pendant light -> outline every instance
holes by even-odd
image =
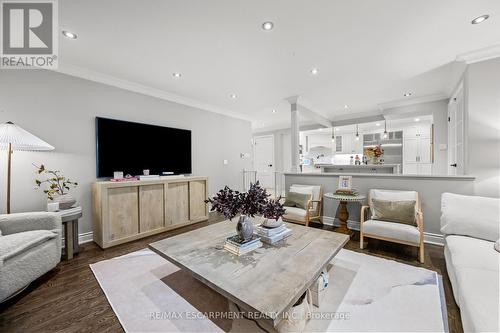
[[[359,137],[358,124],[356,124],[356,139],[355,137],[356,141],[359,141],[360,138]]]
[[[335,142],[335,127],[332,127],[332,137],[331,138],[332,142]]]
[[[388,135],[387,131],[386,120],[384,120],[384,129],[383,138],[386,139],[387,139]]]

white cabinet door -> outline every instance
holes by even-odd
[[[354,139],[352,134],[346,134],[342,135],[342,153],[346,154],[350,154],[352,149],[352,143],[353,139]]]
[[[407,138],[404,140],[403,147],[403,162],[406,163],[413,163],[418,162],[418,146],[419,140],[416,138]]]
[[[421,138],[431,138],[431,126],[429,125],[419,125],[418,128],[418,136]]]
[[[334,145],[336,154],[337,153],[342,153],[343,151],[343,144],[344,144],[343,140],[343,136],[339,135],[336,135],[338,136],[335,136],[335,143]]]
[[[421,163],[431,163],[431,157],[432,153],[431,148],[431,139],[429,138],[420,138],[419,141],[419,157],[418,161]]]
[[[432,164],[430,163],[419,163],[418,166],[418,174],[421,175],[431,175],[432,173]]]
[[[418,135],[418,127],[416,126],[411,126],[406,128],[405,128],[403,132],[403,137],[406,138],[416,138]]]
[[[405,163],[403,167],[403,174],[418,174],[418,163]]]
[[[363,138],[361,134],[360,133],[359,140],[356,140],[356,137],[354,136],[353,146],[352,148],[352,152],[359,155],[359,154],[363,154]]]

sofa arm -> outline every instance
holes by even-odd
[[[4,214],[0,215],[0,230],[3,235],[5,235],[34,230],[51,230],[60,234],[61,232],[61,224],[62,224],[60,215],[56,213],[42,212],[30,212],[26,213]]]
[[[366,218],[366,211],[370,209],[370,206],[362,206],[360,212],[360,222],[361,224],[365,222]]]

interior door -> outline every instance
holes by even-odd
[[[269,189],[274,188],[274,173],[275,169],[274,160],[274,137],[271,135],[268,136],[254,137],[254,168],[257,173],[257,179],[264,188]]]
[[[454,96],[450,100],[448,107],[448,175],[460,175],[464,174],[464,105],[463,90],[461,86]]]

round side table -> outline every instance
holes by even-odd
[[[349,217],[349,213],[347,209],[347,202],[359,202],[365,200],[367,196],[361,195],[355,195],[357,196],[331,193],[327,193],[323,195],[327,198],[339,201],[339,215],[340,227],[334,231],[352,236],[352,231],[347,228],[347,222]]]

